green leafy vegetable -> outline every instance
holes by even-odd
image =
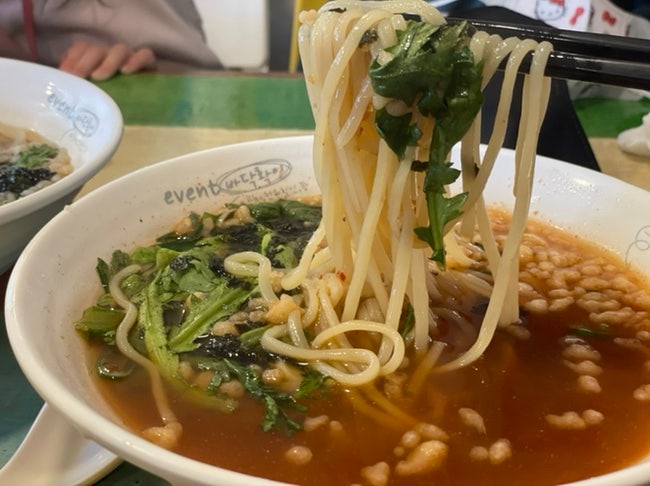
[[[330,378],[311,368],[307,368],[307,372],[303,373],[303,378],[298,389],[294,395],[295,398],[299,399],[308,396],[314,392],[319,392],[322,394],[326,394],[328,390],[326,384]]]
[[[287,218],[291,220],[297,220],[313,227],[317,226],[321,220],[322,212],[319,206],[306,204],[293,200],[281,200],[275,202],[267,203],[266,202],[247,205],[250,211],[255,220],[261,223],[265,223],[271,221],[277,222],[277,220]]]
[[[287,269],[295,267],[299,260],[305,245],[320,221],[322,214],[320,207],[306,204],[291,200],[280,200],[276,202],[252,204],[248,206],[251,214],[258,223],[257,232],[260,237],[260,244],[259,251],[270,259],[274,266]]]
[[[96,364],[96,368],[98,375],[104,378],[112,380],[121,380],[126,378],[132,374],[136,367],[135,363],[133,362],[113,348],[104,351],[98,358]]]
[[[183,233],[171,232],[163,235],[157,238],[157,241],[161,247],[167,248],[179,251],[187,250],[193,247],[195,243],[201,239],[203,227],[202,219],[195,213],[190,213],[189,217],[190,219],[191,230]]]
[[[278,428],[283,429],[289,434],[301,429],[300,424],[293,420],[286,411],[284,407],[290,407],[300,411],[305,411],[306,407],[297,402],[293,396],[287,393],[279,391],[270,386],[264,384],[256,371],[249,367],[240,366],[229,360],[222,360],[242,384],[248,393],[258,400],[264,405],[265,415],[262,425],[263,430],[267,431],[273,428]]]
[[[228,286],[226,281],[222,283],[210,292],[207,298],[197,301],[190,307],[190,311],[186,320],[170,340],[169,345],[172,350],[177,353],[189,351],[196,348],[195,339],[206,332],[211,325],[235,313],[246,300],[253,294],[256,289],[232,288]]]
[[[581,326],[569,327],[569,333],[575,335],[583,337],[606,338],[612,338],[617,336],[613,328],[605,323],[602,323],[598,325],[587,325]]]
[[[468,45],[470,38],[465,24],[434,26],[414,20],[408,20],[406,29],[398,32],[397,44],[386,50],[394,57],[390,61],[382,65],[375,61],[368,70],[375,92],[385,97],[402,101],[423,115],[435,118],[430,154],[426,167],[424,187],[429,215],[429,226],[415,229],[417,236],[430,245],[433,251],[431,258],[444,268],[445,254],[443,238],[446,225],[461,215],[466,194],[447,197],[447,186],[457,179],[460,172],[453,168],[447,157],[452,148],[467,131],[480,109],[483,99],[481,91],[482,63],[475,63]],[[422,134],[410,114],[394,116],[385,109],[376,111],[375,122],[378,132],[401,160],[408,146],[416,145]]]
[[[58,152],[58,148],[43,144],[38,145],[32,145],[27,149],[19,153],[16,165],[20,167],[33,168],[42,165],[51,159],[57,156]]]
[[[408,335],[414,328],[415,324],[415,319],[414,310],[411,304],[408,304],[406,308],[404,309],[402,317],[402,324],[400,327],[400,334],[405,340]]]
[[[380,135],[387,143],[390,148],[402,159],[408,146],[415,146],[422,135],[422,133],[416,125],[411,123],[411,114],[407,114],[399,116],[390,115],[384,107],[377,112],[375,120],[377,130]]]
[[[228,412],[235,408],[236,400],[219,392],[220,385],[234,379],[240,381],[249,395],[259,401],[265,409],[264,430],[279,428],[291,433],[301,427],[290,415],[291,411],[302,411],[305,407],[295,400],[317,390],[325,390],[325,377],[302,364],[292,364],[304,377],[296,397],[264,383],[259,376],[259,368],[267,367],[280,358],[265,351],[259,342],[267,324],[253,321],[256,317],[237,322],[239,334],[211,334],[212,326],[248,308],[245,304],[259,293],[256,277],[236,277],[225,270],[224,259],[228,254],[249,250],[263,252],[276,265],[290,268],[297,263],[304,246],[321,220],[321,208],[292,201],[281,201],[251,205],[247,208],[255,220],[224,225],[206,224],[209,219],[215,224],[219,217],[206,213],[200,216],[192,213],[188,232],[182,233],[171,232],[159,237],[154,245],[135,249],[131,254],[118,250],[111,257],[110,262],[98,258],[96,270],[104,291],[94,306],[89,307],[75,324],[77,329],[90,339],[99,339],[111,346],[115,346],[115,333],[125,313],[116,303],[109,291],[109,284],[118,272],[129,265],[138,264],[141,271],[132,273],[120,282],[121,290],[138,309],[137,321],[128,338],[131,345],[155,364],[168,382],[183,389],[190,399],[205,406]],[[190,363],[196,370],[211,370],[214,374],[207,389],[184,379],[179,370],[181,361]],[[126,378],[130,371],[111,358],[98,361],[96,371],[102,376],[113,379]],[[236,212],[233,205],[232,218]]]
[[[163,375],[172,381],[178,379],[178,374],[179,360],[178,355],[173,353],[168,345],[167,330],[163,318],[163,307],[161,302],[158,297],[157,283],[159,278],[159,274],[149,285],[145,291],[139,308],[138,317],[138,326],[143,332],[146,349],[149,359],[156,364]]]
[[[0,155],[0,193],[9,192],[18,197],[24,192],[32,188],[43,181],[51,181],[56,173],[52,171],[47,163],[58,154],[58,148],[44,144],[36,145],[32,144],[27,148],[16,154],[10,150],[6,151]]]
[[[108,308],[95,305],[84,310],[81,318],[74,323],[77,330],[86,334],[90,337],[98,338],[107,344],[111,345],[115,345],[115,334],[118,326],[122,320],[125,314],[122,309]]]

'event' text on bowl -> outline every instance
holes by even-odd
[[[200,198],[217,196],[222,193],[234,195],[256,191],[270,187],[287,178],[292,173],[292,165],[285,159],[269,159],[250,164],[225,173],[215,180],[210,178],[206,183],[201,183],[181,189],[173,189],[164,191],[163,200],[167,204],[190,202]]]

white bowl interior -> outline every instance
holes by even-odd
[[[16,264],[9,283],[5,312],[10,341],[21,367],[36,390],[53,406],[88,436],[130,461],[176,484],[272,484],[266,480],[243,479],[242,475],[196,462],[163,450],[124,430],[96,392],[82,356],[82,341],[71,324],[99,293],[94,269],[97,256],[108,259],[114,249],[130,249],[168,230],[172,224],[190,211],[213,210],[223,202],[266,200],[318,192],[311,166],[311,136],[255,142],[207,150],[148,167],[99,188],[62,211],[32,240]],[[532,213],[552,223],[603,244],[622,256],[634,267],[650,275],[650,216],[639,208],[648,208],[650,194],[602,174],[548,159],[539,158]],[[487,194],[487,201],[510,205],[509,191],[502,188],[511,179],[512,151],[503,151]],[[650,478],[650,464],[645,464],[590,481],[590,485],[630,484],[635,480]]]
[[[97,86],[81,78],[50,67],[19,61],[0,58],[0,122],[23,128],[32,129],[68,150],[74,168],[73,172],[59,181],[35,193],[7,204],[0,206],[0,227],[3,237],[0,241],[0,272],[10,264],[37,230],[74,197],[83,184],[99,171],[117,149],[122,136],[123,122],[121,112],[111,97]]]

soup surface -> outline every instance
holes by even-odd
[[[550,485],[569,482],[617,470],[645,456],[650,448],[650,295],[646,279],[628,269],[620,259],[572,235],[536,221],[530,222],[520,252],[520,294],[521,322],[498,331],[483,358],[464,368],[446,373],[429,373],[418,386],[410,386],[414,365],[406,365],[371,388],[360,391],[330,385],[325,395],[312,394],[300,401],[308,410],[290,412],[303,429],[289,435],[281,430],[262,431],[263,407],[254,400],[242,397],[233,413],[223,413],[198,405],[171,386],[167,387],[172,407],[184,429],[174,452],[214,465],[257,476],[298,484],[429,485],[501,484]],[[110,381],[98,379],[99,388],[128,428],[138,432],[157,425],[160,420],[152,397],[147,374],[140,368],[127,379]],[[438,339],[448,343],[440,359],[447,362],[471,345],[487,302],[469,290],[448,290],[457,306],[450,310],[464,315],[472,324],[472,329],[460,329],[442,316]],[[396,412],[394,421],[373,412],[376,400],[390,399]],[[491,216],[498,236],[504,234],[509,222],[508,216],[494,210]],[[96,345],[90,354],[93,360],[104,351]]]

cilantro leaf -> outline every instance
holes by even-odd
[[[306,407],[297,402],[291,394],[279,391],[270,386],[263,383],[260,377],[252,368],[239,365],[230,360],[224,359],[223,361],[234,374],[251,396],[262,402],[265,410],[265,416],[262,422],[262,427],[265,432],[273,428],[284,429],[286,433],[290,435],[294,432],[301,429],[301,425],[291,418],[286,411],[284,407],[289,407],[301,411],[306,410]]]
[[[375,119],[376,127],[379,134],[383,138],[394,153],[401,159],[403,157],[407,147],[416,145],[422,133],[416,125],[411,123],[411,114],[396,116],[390,115],[386,109],[384,108],[376,112]]]
[[[21,167],[32,168],[42,165],[49,160],[55,158],[58,153],[58,149],[46,144],[41,144],[39,145],[33,145],[18,154],[18,158],[16,165]]]
[[[433,117],[435,121],[423,189],[426,194],[427,206],[429,213],[429,226],[415,229],[416,235],[431,246],[433,253],[431,258],[441,266],[445,266],[444,231],[446,225],[461,215],[466,194],[446,197],[446,187],[457,179],[460,174],[447,159],[449,152],[468,130],[479,111],[483,101],[481,86],[482,63],[476,63],[468,46],[470,38],[466,24],[434,26],[414,20],[408,20],[406,29],[399,32],[396,45],[386,50],[394,57],[382,66],[376,61],[368,68],[374,91],[382,96],[402,101],[423,115]],[[398,119],[390,119],[384,110],[377,110],[375,117],[375,123],[379,134],[399,157],[403,158],[406,146],[416,144],[421,135],[417,126],[411,126],[411,115],[403,115]]]

